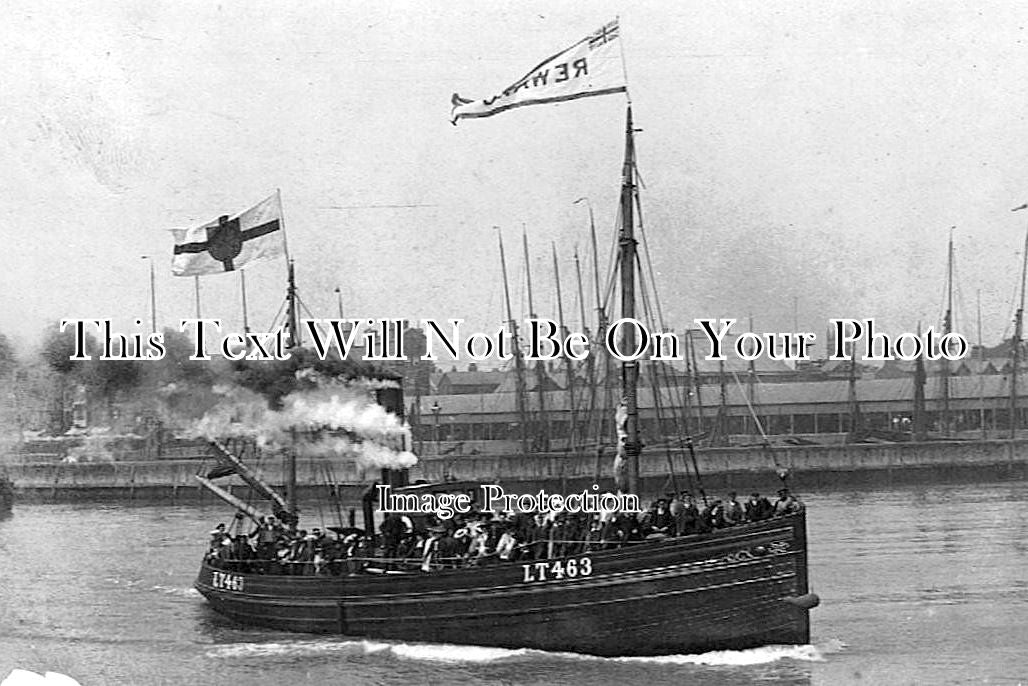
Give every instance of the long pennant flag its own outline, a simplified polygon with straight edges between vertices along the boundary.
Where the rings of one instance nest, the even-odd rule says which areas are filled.
[[[225,216],[201,226],[187,229],[172,229],[175,242],[172,263],[172,274],[178,276],[188,276],[214,274],[237,270],[263,259],[284,255],[284,237],[280,196],[276,193],[255,206],[233,217]]]
[[[487,117],[513,108],[530,105],[565,101],[586,97],[627,91],[620,52],[618,20],[614,20],[561,52],[545,60],[499,94],[480,100],[470,100],[453,93],[451,121],[455,125],[459,119]]]

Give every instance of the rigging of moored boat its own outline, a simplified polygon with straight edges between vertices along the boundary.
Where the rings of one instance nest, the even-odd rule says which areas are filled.
[[[404,402],[396,382],[384,376],[345,385],[353,371],[343,362],[307,369],[295,360],[281,379],[246,377],[283,411],[273,419],[281,438],[291,438],[300,446],[287,446],[286,488],[283,495],[220,442],[213,447],[221,468],[200,478],[202,483],[237,508],[236,525],[216,528],[195,585],[216,611],[239,622],[296,631],[333,633],[391,639],[569,651],[601,655],[654,655],[810,642],[809,611],[819,600],[808,589],[805,511],[784,487],[776,504],[754,495],[745,507],[734,498],[709,503],[701,488],[704,510],[684,491],[657,502],[645,518],[625,509],[544,514],[472,508],[464,517],[419,518],[389,512],[377,528],[373,506],[381,485],[398,494],[430,498],[441,493],[466,493],[478,484],[410,484],[402,462],[382,458],[382,451],[409,455],[409,434],[403,430]],[[627,91],[620,51],[619,26],[615,20],[539,65],[500,94],[480,101],[453,96],[453,120],[488,117],[517,107]],[[348,526],[303,529],[296,501],[296,453],[342,437],[348,450],[375,456],[383,468],[362,499],[363,528],[352,513]],[[627,106],[617,239],[621,317],[636,317],[638,193],[631,101]],[[617,414],[617,451],[610,471],[616,492],[639,494],[641,442],[636,388],[641,370],[637,359],[621,363],[621,400]],[[333,396],[334,409],[360,417],[376,402],[385,407],[392,418],[371,429],[314,411],[289,392],[310,383]],[[216,486],[215,477],[235,473],[272,506],[267,512]],[[296,334],[295,283],[290,265],[290,321]],[[622,329],[623,349],[635,348],[633,327]],[[255,528],[247,535],[243,522],[249,517]],[[301,422],[297,409],[313,415]]]

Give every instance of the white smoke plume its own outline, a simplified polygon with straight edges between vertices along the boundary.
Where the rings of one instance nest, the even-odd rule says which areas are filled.
[[[351,458],[363,467],[405,468],[417,463],[417,457],[406,448],[411,445],[410,429],[403,421],[375,402],[370,392],[376,386],[363,380],[347,383],[315,377],[313,372],[303,370],[305,381],[317,381],[318,387],[291,393],[283,398],[281,410],[269,409],[266,398],[248,389],[234,385],[217,385],[213,390],[219,399],[204,415],[186,426],[186,435],[214,440],[233,438],[252,438],[261,449],[296,451],[297,455]]]

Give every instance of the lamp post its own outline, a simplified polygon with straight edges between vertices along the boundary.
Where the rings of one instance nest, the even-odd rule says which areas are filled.
[[[434,431],[435,453],[438,457],[440,453],[439,421],[439,417],[441,409],[437,401],[433,401],[433,404],[430,409],[434,417]]]
[[[145,255],[140,258],[149,262],[150,288],[151,312],[151,329],[152,333],[157,333],[156,318],[155,282],[155,273],[153,259],[149,255]]]
[[[593,210],[590,198],[585,196],[578,198],[571,203],[574,204],[578,204],[584,202],[588,209],[591,222],[593,219]]]
[[[337,286],[334,291],[337,296],[338,312],[338,316],[340,320],[343,319],[343,304],[340,287]]]

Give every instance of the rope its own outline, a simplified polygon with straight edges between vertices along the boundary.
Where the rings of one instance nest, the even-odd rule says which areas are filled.
[[[659,374],[663,374],[663,387],[673,393],[677,391],[677,400],[684,414],[687,406],[683,388],[672,384],[668,376],[667,366],[656,365],[651,362],[650,367],[653,380],[651,386],[660,429],[659,433],[663,434],[662,401],[661,385],[656,381]],[[680,448],[683,443],[688,449],[698,489],[704,504],[708,504],[693,446],[692,438],[687,421],[681,422],[678,413],[671,413],[675,433]],[[649,305],[649,299],[645,281],[640,279],[640,287],[644,311],[650,326],[654,326],[653,312]],[[669,445],[667,451],[671,482],[676,494],[678,490]],[[693,479],[686,466],[686,475],[690,491],[693,487]],[[641,272],[642,266],[637,253],[636,260]],[[665,328],[661,318],[659,329],[664,332]],[[675,398],[673,395],[670,403],[673,410]],[[656,298],[656,292],[654,287],[654,298]]]
[[[788,470],[782,467],[778,462],[776,458],[769,439],[763,428],[761,423],[755,412],[736,372],[732,372],[733,377],[743,392],[742,394],[753,419],[763,439],[763,446],[766,451],[775,470],[780,479],[785,483],[788,476]]]

